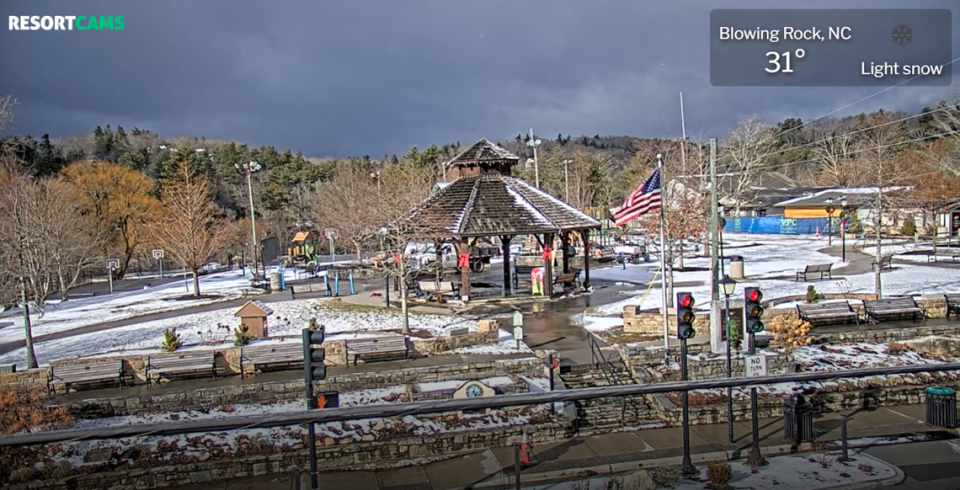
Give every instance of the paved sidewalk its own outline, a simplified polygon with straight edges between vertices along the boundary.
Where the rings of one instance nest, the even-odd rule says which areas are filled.
[[[584,475],[603,475],[668,464],[678,464],[682,453],[681,427],[672,427],[592,436],[536,445],[533,449],[533,465],[523,470],[521,476],[525,485],[539,482],[568,481]],[[381,471],[326,472],[320,474],[320,485],[323,489],[380,490],[448,490],[468,488],[505,488],[513,482],[514,448],[503,447],[474,452],[435,463]],[[849,416],[848,435],[853,447],[878,444],[883,436],[927,433],[941,430],[923,424],[924,406],[916,405],[857,411]],[[691,453],[695,464],[718,459],[734,459],[745,457],[751,442],[749,422],[735,422],[736,443],[727,444],[727,424],[692,426],[690,432]],[[767,456],[811,449],[811,444],[795,445],[783,439],[783,420],[779,417],[760,420],[761,449]],[[227,490],[259,490],[291,488],[291,474],[259,477],[199,486],[183,487],[179,490],[197,490],[204,488]],[[816,416],[815,425],[820,441],[837,441],[840,436],[840,414],[832,413]]]

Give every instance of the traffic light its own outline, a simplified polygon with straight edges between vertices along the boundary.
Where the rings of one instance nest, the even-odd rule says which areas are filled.
[[[695,302],[693,296],[689,293],[685,293],[681,292],[676,294],[677,338],[683,340],[690,339],[695,336],[694,324],[695,316],[693,309]]]
[[[744,308],[745,326],[748,333],[758,333],[764,331],[764,325],[762,321],[763,308],[761,303],[763,296],[759,288],[755,287],[747,287],[744,291],[745,299]]]
[[[319,346],[323,344],[325,333],[325,327],[321,326],[318,330],[303,329],[302,333],[304,354],[304,372],[305,380],[308,390],[308,404],[310,408],[314,409],[318,408],[316,399],[309,395],[312,391],[311,387],[314,381],[323,381],[326,377],[326,369],[324,364],[325,356],[325,349]]]

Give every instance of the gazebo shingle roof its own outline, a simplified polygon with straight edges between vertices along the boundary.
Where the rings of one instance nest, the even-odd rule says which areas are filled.
[[[522,179],[497,174],[465,176],[458,179],[441,189],[411,212],[410,217],[418,235],[438,237],[467,237],[536,234],[600,228],[600,222],[558,199],[534,187]]]
[[[460,153],[447,163],[448,166],[476,166],[484,164],[491,164],[503,162],[515,164],[519,161],[519,157],[506,149],[483,138]]]

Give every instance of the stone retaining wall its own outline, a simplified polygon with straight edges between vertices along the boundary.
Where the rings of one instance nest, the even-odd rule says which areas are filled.
[[[340,468],[358,469],[365,467],[378,468],[377,462],[405,460],[410,464],[417,458],[446,459],[463,453],[493,447],[506,447],[520,441],[525,430],[530,443],[546,443],[571,437],[569,424],[558,422],[545,422],[515,427],[447,433],[428,437],[410,437],[386,441],[376,441],[332,446],[317,444],[318,468],[325,470]],[[6,486],[9,490],[46,490],[75,489],[123,490],[135,488],[166,488],[270,474],[291,472],[298,467],[302,473],[308,471],[309,452],[301,447],[292,451],[239,458],[221,459],[144,469],[113,470],[55,480],[37,481]]]
[[[0,391],[7,391],[24,390],[29,391],[38,390],[42,391],[46,390],[48,377],[48,369],[31,369],[12,373],[0,373]]]
[[[303,399],[306,394],[303,379],[292,379],[288,381],[243,384],[194,389],[184,392],[150,395],[126,395],[120,390],[115,397],[90,399],[70,403],[78,418],[94,418],[162,412],[173,412],[185,410],[204,410],[232,404],[267,403],[285,400]],[[532,356],[530,358],[489,361],[473,363],[423,367],[339,375],[314,384],[315,392],[330,390],[345,392],[421,383],[454,380],[474,380],[498,376],[519,376],[542,377],[547,375],[545,363],[540,359]]]
[[[636,306],[625,306],[623,309],[624,332],[629,333],[656,335],[663,335],[663,318],[659,310],[641,310]],[[694,327],[701,331],[709,331],[710,326],[709,315],[696,315],[694,323]],[[675,309],[671,308],[668,311],[669,321],[674,321]]]

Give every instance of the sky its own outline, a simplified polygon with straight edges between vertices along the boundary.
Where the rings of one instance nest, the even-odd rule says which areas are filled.
[[[539,136],[594,134],[668,138],[681,136],[679,93],[683,92],[687,136],[693,138],[724,137],[739,118],[754,111],[773,123],[787,117],[816,118],[880,91],[874,87],[712,87],[710,82],[709,21],[711,8],[949,8],[953,11],[954,55],[959,53],[960,4],[950,0],[806,0],[802,2],[775,0],[485,0],[472,2],[443,0],[199,0],[2,0],[0,8],[5,24],[9,15],[124,15],[123,31],[0,31],[0,94],[13,94],[19,101],[12,133],[60,137],[88,133],[97,125],[140,127],[168,137],[189,135],[300,150],[310,156],[380,155],[454,141],[468,144],[483,137],[501,141],[534,128]],[[837,112],[836,116],[885,109],[913,111],[935,103],[955,91],[954,87],[898,87]]]

